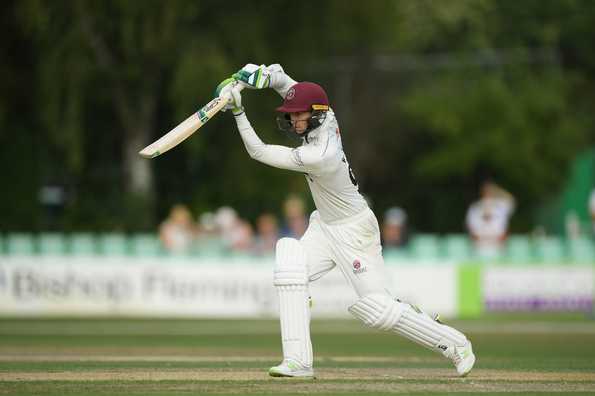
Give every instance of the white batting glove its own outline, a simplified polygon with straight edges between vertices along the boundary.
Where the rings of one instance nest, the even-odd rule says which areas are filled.
[[[268,88],[270,83],[270,73],[265,65],[247,64],[240,70],[232,76],[232,77],[246,86],[246,87],[254,89],[259,89]]]
[[[220,83],[216,89],[215,96],[222,98],[228,101],[225,107],[220,111],[232,110],[233,115],[241,114],[244,110],[242,104],[242,100],[240,90],[234,78],[228,78]]]
[[[284,73],[284,70],[280,64],[272,64],[268,66],[267,65],[266,70],[271,74],[279,72]]]

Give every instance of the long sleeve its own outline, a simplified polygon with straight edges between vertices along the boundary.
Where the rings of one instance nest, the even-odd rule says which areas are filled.
[[[265,144],[256,133],[250,123],[245,113],[235,117],[238,130],[250,157],[258,161],[273,167],[307,173],[318,174],[322,172],[325,152],[320,150],[316,147],[301,146],[297,148],[292,148],[284,146]]]
[[[274,64],[267,67],[271,72],[271,80],[270,87],[274,89],[282,98],[285,98],[287,92],[291,87],[298,83],[285,73],[282,67],[278,64]]]

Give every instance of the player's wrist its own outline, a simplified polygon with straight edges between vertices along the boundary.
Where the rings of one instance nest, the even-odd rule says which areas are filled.
[[[235,117],[240,116],[245,113],[245,110],[243,106],[240,107],[232,109],[232,113],[234,116]]]

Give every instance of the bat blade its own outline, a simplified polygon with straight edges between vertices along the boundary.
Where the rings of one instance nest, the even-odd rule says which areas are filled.
[[[200,128],[221,110],[227,104],[228,98],[224,97],[216,97],[204,106],[197,112],[193,114],[169,132],[157,140],[138,152],[142,157],[150,159],[158,156],[173,148],[185,140]]]

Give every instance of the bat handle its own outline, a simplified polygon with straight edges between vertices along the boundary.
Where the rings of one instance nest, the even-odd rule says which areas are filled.
[[[241,83],[241,82],[237,80],[233,83],[235,88],[236,86],[240,92],[242,90],[246,87],[245,84]]]
[[[245,87],[245,85],[239,81],[237,80],[231,83],[235,89],[236,87],[240,91],[244,89]],[[230,101],[231,100],[231,96],[229,95],[225,95],[226,101],[226,103]]]

